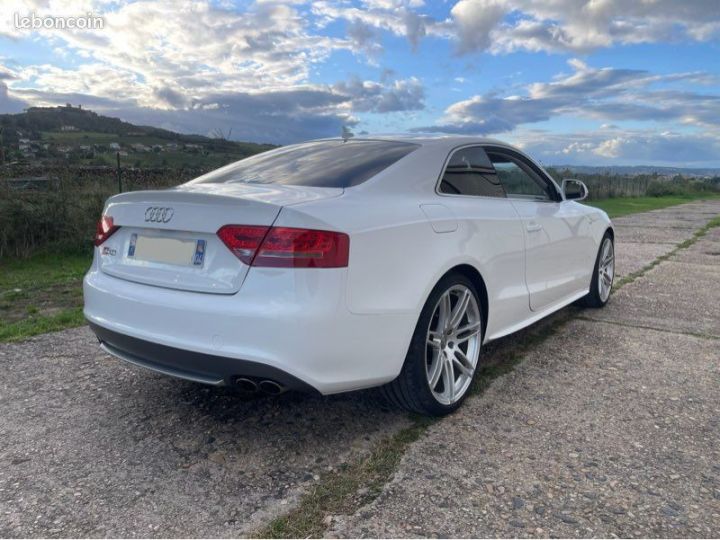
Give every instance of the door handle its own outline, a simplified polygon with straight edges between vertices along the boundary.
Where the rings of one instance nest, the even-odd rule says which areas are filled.
[[[541,231],[544,227],[540,224],[536,223],[528,223],[526,227],[527,232],[537,232]]]

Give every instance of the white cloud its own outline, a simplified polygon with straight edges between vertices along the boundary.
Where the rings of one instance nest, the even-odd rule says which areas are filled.
[[[650,1],[604,0],[462,0],[451,10],[460,53],[488,49],[496,54],[520,50],[560,52],[584,52],[617,44],[648,43],[677,40],[708,41],[720,35],[720,11],[715,0],[654,0]]]
[[[716,132],[704,131],[693,133],[682,133],[670,131],[659,132],[648,130],[624,130],[621,136],[600,132],[553,133],[545,131],[530,131],[517,133],[511,137],[512,141],[543,162],[550,165],[575,164],[618,164],[635,165],[653,163],[671,166],[720,166],[720,138]]]
[[[339,132],[339,124],[355,122],[354,111],[386,113],[423,108],[424,89],[416,78],[376,82],[356,80],[321,85],[309,83],[311,68],[337,49],[348,49],[372,56],[380,53],[376,28],[358,20],[351,29],[350,39],[330,37],[316,33],[301,2],[269,1],[254,2],[240,13],[235,6],[208,1],[143,0],[111,2],[86,0],[80,3],[61,0],[15,0],[10,8],[24,14],[62,16],[100,13],[106,19],[105,29],[92,31],[40,30],[34,33],[0,25],[0,33],[11,34],[15,40],[37,37],[86,60],[77,67],[60,68],[49,64],[30,65],[13,71],[1,68],[0,111],[17,111],[21,105],[50,105],[68,102],[79,103],[107,114],[122,114],[125,119],[154,118],[167,124],[174,114],[174,124],[184,131],[208,132],[224,123],[237,123],[233,132],[239,138],[244,132],[261,140],[284,142]],[[416,1],[398,3],[407,11],[420,4]],[[378,9],[390,8],[391,1],[374,2]],[[303,136],[302,121],[307,127]],[[263,121],[268,128],[262,133]]]
[[[551,82],[540,82],[529,84],[524,95],[501,96],[496,93],[477,95],[450,105],[438,125],[416,129],[454,133],[498,133],[510,131],[521,125],[542,122],[561,115],[613,121],[637,120],[642,121],[675,121],[689,126],[704,127],[716,126],[720,113],[720,95],[671,89],[673,83],[706,80],[705,73],[678,73],[666,75],[657,75],[641,70],[590,67],[578,60],[570,60],[574,73],[560,76]],[[655,87],[662,82],[663,88]]]

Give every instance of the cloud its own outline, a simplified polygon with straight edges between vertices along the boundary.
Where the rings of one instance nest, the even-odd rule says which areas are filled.
[[[28,105],[53,106],[67,103],[80,104],[101,114],[120,117],[124,120],[145,125],[154,125],[179,132],[210,134],[221,128],[225,133],[231,128],[236,139],[286,143],[340,134],[341,126],[357,124],[354,112],[394,113],[424,108],[424,90],[420,81],[414,78],[382,82],[366,81],[355,78],[332,85],[301,85],[282,90],[247,92],[217,92],[190,99],[170,88],[153,89],[155,102],[163,100],[167,107],[149,107],[143,104],[145,100],[134,100],[123,92],[116,98],[83,93],[81,85],[67,84],[62,91],[32,88],[13,90],[13,96],[3,98],[4,83],[0,83],[0,112],[18,112]],[[61,70],[53,75],[62,76]]]
[[[19,99],[10,96],[8,92],[8,86],[0,79],[0,113],[19,113],[26,107],[26,103]]]
[[[25,105],[82,104],[99,112],[146,124],[156,121],[183,131],[207,133],[221,127],[233,127],[233,136],[276,142],[287,142],[340,133],[339,125],[357,122],[354,112],[390,113],[424,108],[424,88],[418,79],[395,80],[384,76],[380,82],[352,79],[331,84],[309,84],[312,66],[325,60],[334,50],[347,50],[377,58],[381,53],[379,29],[360,18],[349,23],[347,39],[319,34],[308,15],[311,7],[300,2],[255,1],[239,12],[236,6],[211,1],[169,0],[122,2],[52,0],[8,0],[10,11],[56,16],[101,13],[106,23],[102,30],[88,31],[24,30],[0,25],[0,32],[17,39],[39,38],[65,50],[81,63],[63,68],[48,64],[27,65],[14,71],[2,67],[0,81],[5,81],[0,98],[0,111],[16,111]],[[417,0],[401,2],[378,0],[368,2],[367,9],[380,11],[401,6],[406,20],[397,24],[414,27],[407,34],[421,35],[423,30],[410,11],[420,5]]]
[[[352,102],[353,111],[361,112],[389,113],[393,112],[419,110],[424,108],[424,88],[418,79],[412,78],[403,80],[396,80],[386,85],[370,81],[362,81],[358,79],[353,79],[348,82],[334,84],[333,89],[339,93],[348,97]]]
[[[451,38],[449,22],[443,21],[438,21],[432,17],[418,12],[417,9],[423,6],[423,2],[415,1],[387,0],[365,0],[361,7],[325,0],[312,2],[312,12],[318,19],[318,23],[322,26],[334,21],[345,21],[351,23],[348,27],[348,36],[352,38],[350,32],[358,23],[367,28],[372,28],[387,31],[397,36],[406,37],[413,50],[417,49],[422,39],[429,35]]]
[[[708,41],[720,35],[720,12],[714,2],[705,0],[686,0],[679,2],[671,0],[636,1],[616,0],[589,1],[567,0],[461,0],[452,8],[451,17],[460,54],[487,49],[494,53],[505,53],[520,50],[558,52],[587,52],[598,48],[621,44],[651,43],[663,41]]]
[[[491,32],[508,12],[508,4],[503,0],[461,0],[451,9],[451,15],[456,27],[458,43],[458,52],[462,54],[476,50],[483,50],[489,47],[491,40]]]
[[[523,95],[502,96],[496,93],[477,95],[450,105],[445,111],[444,117],[435,125],[415,128],[415,131],[423,131],[470,134],[483,134],[507,132],[521,125],[542,122],[561,115],[613,121],[626,121],[630,120],[649,121],[672,120],[691,126],[715,126],[720,115],[720,96],[689,91],[678,91],[667,87],[675,83],[704,80],[704,73],[679,73],[667,75],[656,75],[644,70],[605,68],[594,68],[576,60],[570,60],[573,74],[560,76],[551,82],[540,82],[528,84]]]
[[[543,162],[550,165],[577,164],[618,164],[635,165],[653,163],[671,166],[720,166],[720,137],[717,132],[707,131],[695,133],[681,133],[673,131],[625,130],[620,135],[600,131],[596,132],[555,133],[542,130],[519,133],[511,137],[512,141]]]

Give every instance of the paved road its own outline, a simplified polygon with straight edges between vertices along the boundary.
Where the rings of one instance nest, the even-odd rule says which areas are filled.
[[[496,536],[613,537],[716,537],[720,535],[720,291],[720,229],[715,229],[689,248],[680,251],[616,293],[605,310],[585,310],[527,355],[517,370],[495,381],[487,393],[469,400],[461,413],[436,424],[407,452],[395,476],[378,499],[352,516],[336,518],[330,536],[412,537],[423,536],[480,537]],[[690,205],[617,220],[619,265],[624,273],[635,271],[654,257],[672,252],[674,244],[690,237],[695,229],[720,212],[720,203]]]
[[[720,479],[717,339],[719,334],[717,270],[720,241],[716,230],[706,239],[660,265],[645,277],[621,289],[604,312],[584,312],[532,352],[514,373],[496,381],[487,393],[470,399],[461,412],[434,425],[426,436],[411,446],[397,474],[376,504],[334,522],[333,534],[372,535],[612,534],[719,535]],[[372,391],[324,399],[290,395],[277,399],[240,400],[235,394],[158,376],[125,365],[101,353],[87,328],[79,328],[0,346],[0,522],[0,536],[236,536],[248,533],[290,507],[323,473],[367,453],[375,442],[409,424],[405,415],[388,410]],[[618,271],[631,273],[669,251],[720,212],[719,203],[695,203],[618,220]]]

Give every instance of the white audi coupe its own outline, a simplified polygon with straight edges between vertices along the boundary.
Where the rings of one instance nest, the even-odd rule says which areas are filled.
[[[560,187],[539,164],[517,149],[494,140],[465,137],[400,136],[357,139],[328,139],[287,146],[246,158],[172,189],[123,193],[108,199],[96,233],[94,260],[84,280],[85,315],[105,351],[128,362],[191,381],[275,394],[291,389],[329,394],[379,386],[396,405],[424,414],[441,415],[455,410],[466,396],[476,372],[483,344],[518,330],[577,300],[591,307],[602,307],[608,301],[614,276],[614,231],[605,212],[579,203],[588,193],[581,181],[565,180]]]

